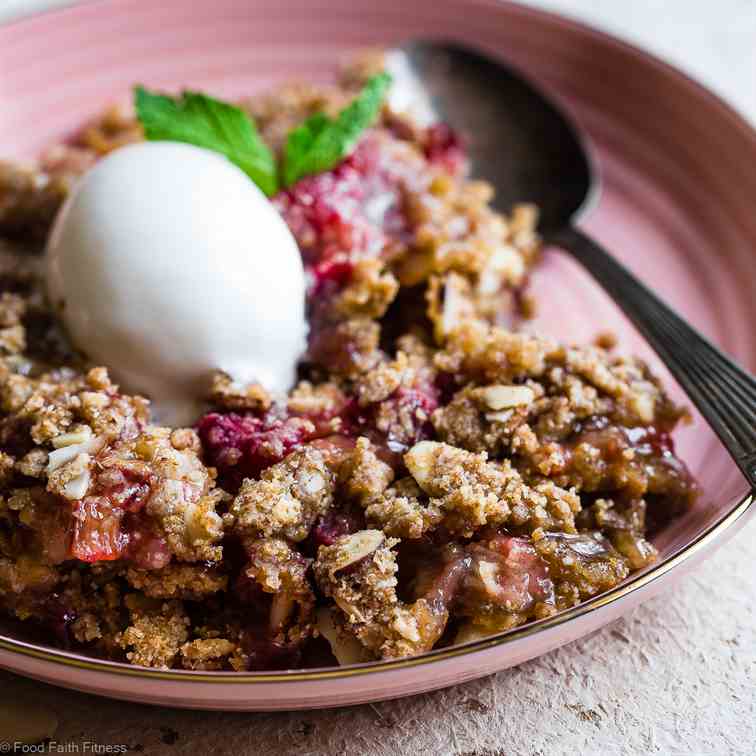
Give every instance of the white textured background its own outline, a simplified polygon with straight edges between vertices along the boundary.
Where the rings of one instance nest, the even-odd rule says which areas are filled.
[[[673,593],[653,601],[599,633],[522,666],[476,682],[411,699],[332,711],[279,714],[218,714],[177,711],[117,703],[58,690],[0,672],[0,740],[15,733],[3,731],[3,707],[21,701],[30,711],[43,709],[58,718],[56,740],[81,745],[86,739],[101,744],[125,744],[146,754],[337,754],[493,756],[577,754],[756,754],[756,520],[691,576],[683,580]],[[587,21],[652,50],[715,89],[756,124],[756,0],[532,0],[528,4],[554,10]],[[0,0],[0,21],[45,7],[66,5],[69,0]]]

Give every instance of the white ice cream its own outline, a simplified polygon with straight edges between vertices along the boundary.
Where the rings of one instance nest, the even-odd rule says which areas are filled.
[[[213,371],[220,368],[242,383],[257,381],[272,390],[286,390],[293,384],[296,364],[304,349],[307,329],[304,311],[305,281],[298,247],[283,220],[265,196],[242,171],[220,155],[188,145],[168,142],[147,142],[119,149],[98,163],[80,181],[58,216],[48,245],[48,292],[74,343],[92,362],[107,366],[126,391],[142,393],[152,399],[161,421],[177,425],[193,421]]]

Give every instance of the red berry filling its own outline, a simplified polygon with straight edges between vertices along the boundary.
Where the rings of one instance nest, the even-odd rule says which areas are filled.
[[[431,414],[439,405],[439,392],[433,384],[408,387],[401,386],[389,397],[385,400],[362,407],[355,400],[343,412],[345,430],[355,436],[366,436],[377,446],[386,450],[392,455],[402,454],[419,441],[433,437],[433,430],[430,420]]]
[[[202,417],[196,427],[203,446],[206,463],[218,468],[219,484],[226,490],[235,493],[245,478],[257,479],[263,470],[280,461],[304,444],[338,438],[340,447],[346,448],[349,439],[367,436],[390,462],[396,462],[395,455],[400,454],[419,441],[432,436],[430,417],[439,404],[439,390],[431,383],[407,387],[400,387],[386,400],[361,407],[355,399],[345,400],[344,405],[324,414],[303,416],[291,415],[279,407],[261,415],[211,412]]]
[[[153,531],[152,525],[142,510],[150,496],[155,482],[151,474],[138,467],[124,463],[117,465],[107,466],[99,472],[93,492],[73,505],[73,532],[70,550],[71,556],[87,562],[107,561],[126,559],[144,569],[158,569],[168,564],[172,556],[164,538]]]
[[[464,142],[460,135],[446,123],[437,123],[429,127],[426,133],[425,154],[429,161],[441,164],[451,173],[459,173],[465,166],[467,158]]]
[[[129,541],[128,534],[124,532],[121,526],[124,510],[113,506],[108,498],[101,496],[88,496],[75,503],[73,514],[73,534],[71,546],[71,557],[87,562],[112,561],[122,557]]]
[[[538,554],[529,539],[498,534],[483,544],[471,547],[472,556],[480,561],[489,561],[496,566],[493,583],[486,585],[486,592],[491,600],[504,607],[517,607],[519,611],[527,610],[537,601],[554,602],[554,589],[547,564]]]
[[[381,147],[381,141],[369,135],[364,137],[352,154],[332,170],[304,178],[277,196],[274,201],[289,226],[299,245],[307,269],[322,272],[324,262],[338,260],[341,266],[344,258],[374,257],[380,254],[387,243],[388,235],[402,229],[405,224],[400,212],[399,201],[399,164],[392,164],[389,152]],[[347,271],[344,266],[339,275]]]
[[[241,634],[241,647],[247,658],[247,668],[251,670],[272,670],[293,669],[299,667],[301,662],[302,648],[301,643],[286,643],[270,636],[266,629],[256,628],[248,628]]]
[[[310,557],[315,558],[321,545],[330,546],[340,537],[358,532],[366,527],[364,513],[356,510],[331,510],[316,521],[307,539],[302,546],[303,553]]]

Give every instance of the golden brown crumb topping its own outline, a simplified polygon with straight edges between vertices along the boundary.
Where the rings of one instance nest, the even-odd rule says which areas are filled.
[[[119,639],[119,644],[126,650],[126,657],[132,663],[144,666],[167,667],[171,665],[182,645],[187,640],[189,620],[180,602],[176,601],[161,603],[135,595],[130,595],[125,597],[125,603],[130,615],[130,623]]]
[[[692,503],[697,486],[676,454],[670,434],[684,414],[641,360],[609,354],[615,339],[600,334],[591,346],[568,345],[518,329],[534,305],[525,288],[540,254],[537,207],[518,205],[507,216],[492,209],[493,188],[468,176],[463,140],[444,124],[423,127],[387,106],[344,161],[330,171],[303,179],[272,198],[299,245],[308,282],[309,339],[296,386],[285,396],[275,396],[257,384],[241,385],[219,370],[209,386],[209,411],[191,428],[166,428],[152,423],[148,399],[122,392],[103,368],[72,351],[46,304],[39,252],[55,214],[78,177],[103,155],[143,136],[133,116],[111,108],[73,139],[46,152],[35,165],[0,164],[0,610],[45,626],[56,642],[145,666],[209,670],[277,669],[415,655],[442,644],[472,640],[542,618],[610,588],[657,558],[651,536]],[[383,63],[379,52],[352,63],[337,86],[290,85],[244,102],[266,140],[279,151],[289,129],[315,113],[336,114]]]
[[[317,517],[325,513],[332,503],[335,481],[333,474],[326,463],[324,455],[316,449],[306,448],[290,455],[286,459],[264,471],[260,480],[245,480],[238,495],[234,500],[230,510],[235,532],[245,537],[280,537],[295,541],[304,540]]]
[[[148,597],[163,599],[182,599],[201,600],[226,589],[228,584],[228,577],[216,568],[205,565],[183,564],[176,563],[157,570],[145,570],[129,567],[126,572],[126,579],[131,587],[142,592]]]
[[[346,624],[349,633],[354,635],[369,651],[384,659],[417,654],[430,649],[441,635],[447,619],[445,609],[437,613],[423,598],[407,606],[396,595],[397,571],[396,555],[392,549],[398,541],[385,536],[380,530],[364,530],[338,540],[334,545],[321,547],[314,568],[317,583],[324,594],[332,598],[344,615],[338,620]]]
[[[442,522],[450,533],[470,538],[483,526],[510,526],[514,528],[557,528],[566,532],[574,532],[574,514],[580,510],[580,501],[575,493],[562,489],[547,480],[529,487],[506,460],[499,463],[488,462],[486,453],[475,454],[440,442],[423,441],[412,448],[405,456],[406,465],[417,484],[428,497],[430,507],[441,512]]]

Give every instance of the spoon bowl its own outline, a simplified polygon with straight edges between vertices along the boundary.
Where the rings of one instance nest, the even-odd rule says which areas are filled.
[[[573,222],[593,205],[599,194],[599,172],[587,140],[566,113],[511,67],[454,42],[414,41],[388,54],[388,67],[394,79],[394,88],[410,103],[425,102],[424,120],[436,119],[450,124],[464,136],[472,174],[491,183],[496,189],[493,205],[503,212],[509,212],[514,204],[526,202],[538,205],[540,231],[545,234],[558,231]]]

